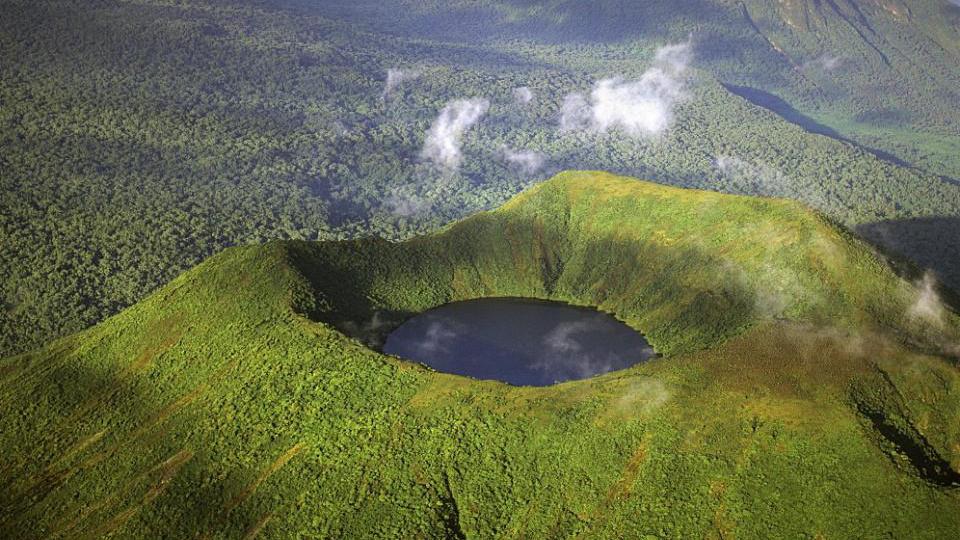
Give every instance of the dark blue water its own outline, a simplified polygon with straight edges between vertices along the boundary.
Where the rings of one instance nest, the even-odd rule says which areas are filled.
[[[554,302],[515,298],[488,298],[448,304],[420,314],[405,322],[388,336],[383,349],[386,353],[425,364],[439,371],[464,375],[480,379],[494,379],[517,385],[544,386],[570,380],[582,379],[628,367],[653,357],[655,353],[642,335],[609,315],[595,310]]]

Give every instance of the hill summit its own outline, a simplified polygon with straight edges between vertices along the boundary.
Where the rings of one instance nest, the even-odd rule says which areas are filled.
[[[503,206],[407,241],[280,242],[229,249],[183,274],[138,304],[98,325],[25,354],[0,361],[0,477],[0,533],[13,538],[90,537],[111,534],[140,537],[588,537],[955,536],[960,530],[960,375],[957,370],[960,319],[939,300],[933,282],[896,275],[881,255],[831,221],[795,202],[672,188],[599,172],[565,172],[522,193]],[[598,307],[644,333],[663,358],[591,379],[538,389],[443,374],[378,352],[385,334],[412,315],[451,301],[494,296],[532,297]]]

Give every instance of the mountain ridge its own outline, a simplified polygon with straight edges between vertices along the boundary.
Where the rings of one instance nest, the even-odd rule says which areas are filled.
[[[959,334],[957,316],[945,310],[937,333],[909,318],[911,305],[926,289],[896,276],[868,246],[798,203],[664,187],[598,172],[568,172],[525,192],[502,208],[470,217],[437,233],[396,244],[375,239],[322,243],[291,241],[227,249],[106,322],[35,351],[0,361],[0,406],[14,413],[0,418],[0,470],[10,481],[0,492],[0,531],[16,537],[137,536],[481,536],[577,534],[620,538],[624,532],[683,535],[908,534],[935,537],[960,530],[957,494],[960,382],[955,363],[932,352]],[[411,314],[451,300],[499,294],[548,298],[598,306],[648,335],[665,358],[595,378],[544,388],[517,387],[445,374],[377,353],[376,337]],[[765,272],[795,273],[794,289],[757,301]],[[692,248],[698,245],[741,265],[740,273]]]

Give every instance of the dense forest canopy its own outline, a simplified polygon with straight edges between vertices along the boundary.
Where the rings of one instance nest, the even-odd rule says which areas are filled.
[[[779,2],[706,0],[635,2],[408,1],[281,1],[155,0],[1,1],[0,30],[0,354],[17,352],[102,320],[223,247],[275,239],[323,239],[378,235],[395,240],[434,229],[451,220],[492,206],[561,169],[604,169],[675,185],[799,199],[960,285],[960,249],[955,241],[960,217],[960,8],[949,2],[904,3],[900,1]]]
[[[960,317],[943,308],[932,289],[899,277],[874,250],[831,220],[797,202],[682,189],[601,172],[567,171],[526,190],[493,211],[477,213],[440,230],[397,243],[374,238],[321,242],[289,240],[224,249],[109,320],[25,354],[0,361],[0,537],[26,540],[54,538],[424,538],[610,538],[956,538],[960,529]],[[597,307],[644,334],[661,357],[603,375],[543,387],[519,386],[440,372],[379,351],[386,336],[413,313],[481,297],[524,297]],[[542,349],[542,360],[553,363],[548,344],[514,325],[514,339]],[[574,361],[582,365],[595,352],[577,332],[564,338],[565,347],[586,346]]]

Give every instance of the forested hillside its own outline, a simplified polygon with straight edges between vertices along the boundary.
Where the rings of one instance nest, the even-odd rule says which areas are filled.
[[[1,0],[0,28],[0,353],[17,352],[100,321],[223,247],[275,239],[330,239],[376,234],[397,240],[496,204],[562,168],[607,169],[675,185],[799,199],[934,269],[949,283],[960,284],[957,244],[938,240],[956,237],[960,203],[960,114],[955,107],[960,80],[960,9],[946,1],[901,5],[897,0],[825,2],[625,1],[536,3],[489,0],[454,2],[139,0]],[[654,123],[632,123],[623,116],[638,108],[658,114]]]
[[[475,214],[438,232],[397,243],[371,239],[330,242],[285,241],[227,249],[174,279],[144,300],[95,326],[0,363],[0,535],[5,538],[573,538],[956,538],[960,529],[960,317],[943,306],[929,287],[899,277],[873,249],[818,213],[793,202],[678,189],[604,173],[567,172],[531,188],[494,211]],[[517,295],[598,307],[648,336],[662,357],[595,377],[543,387],[518,386],[438,372],[377,351],[360,341],[374,331],[388,332],[409,316],[455,300]]]

